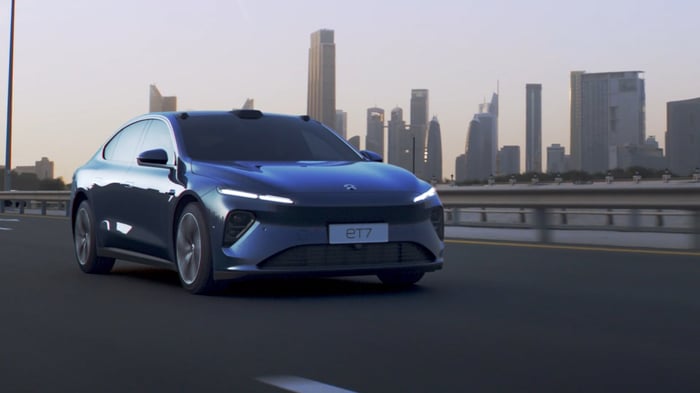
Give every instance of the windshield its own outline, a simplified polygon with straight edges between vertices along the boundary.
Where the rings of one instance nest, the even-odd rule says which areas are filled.
[[[362,161],[362,157],[331,131],[314,121],[305,121],[301,118],[269,115],[256,119],[242,119],[231,113],[194,115],[184,118],[178,117],[186,152],[192,159],[203,161]]]

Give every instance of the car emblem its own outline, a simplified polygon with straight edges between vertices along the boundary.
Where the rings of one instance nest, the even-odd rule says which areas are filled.
[[[344,187],[346,190],[351,191],[357,190],[357,187],[355,185],[351,184],[345,184]]]

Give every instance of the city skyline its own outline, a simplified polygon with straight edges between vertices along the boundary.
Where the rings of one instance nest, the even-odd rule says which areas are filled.
[[[123,122],[148,110],[143,90],[152,82],[164,91],[178,96],[178,109],[230,109],[254,95],[257,107],[267,112],[306,113],[309,34],[325,28],[335,31],[336,59],[336,107],[348,112],[348,138],[360,134],[364,140],[367,107],[403,108],[405,121],[410,112],[410,90],[424,87],[430,91],[430,117],[438,115],[442,130],[444,178],[454,173],[454,160],[463,150],[473,109],[500,85],[499,145],[525,145],[525,114],[524,85],[536,80],[546,92],[542,98],[542,146],[559,143],[569,151],[569,75],[570,71],[604,72],[631,69],[645,70],[647,136],[654,135],[663,147],[667,102],[700,97],[700,82],[695,74],[700,55],[688,45],[700,5],[687,2],[594,2],[577,10],[577,17],[572,19],[567,2],[534,1],[527,4],[514,1],[485,3],[483,13],[498,15],[498,28],[479,17],[466,25],[460,22],[472,14],[469,4],[404,2],[335,4],[313,1],[294,3],[236,1],[227,3],[204,0],[195,8],[176,2],[105,2],[76,1],[65,5],[51,2],[21,2],[17,4],[15,40],[15,86],[13,134],[13,166],[35,162],[37,157],[47,156],[56,162],[56,174],[69,181],[73,170],[84,163]],[[7,60],[9,0],[0,1],[0,69],[6,69]],[[5,118],[6,93],[0,96],[0,115]],[[6,74],[0,71],[0,85],[6,86]],[[540,22],[535,26],[527,21],[533,18]],[[166,10],[168,18],[156,18]],[[304,18],[288,18],[303,12]],[[363,12],[371,5],[375,13]],[[118,20],[130,20],[126,27]],[[53,37],[47,46],[46,35]]]

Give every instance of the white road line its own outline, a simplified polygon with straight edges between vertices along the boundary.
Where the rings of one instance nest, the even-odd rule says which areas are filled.
[[[6,218],[0,218],[0,222],[19,222],[20,220],[16,218],[4,219]],[[0,227],[0,231],[11,231],[14,229],[12,228],[4,227]]]
[[[356,392],[340,388],[330,385],[301,377],[291,376],[267,376],[257,378],[258,381],[292,392],[299,393],[356,393]]]

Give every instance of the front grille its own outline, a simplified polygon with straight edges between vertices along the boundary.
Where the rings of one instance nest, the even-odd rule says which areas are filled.
[[[264,261],[258,265],[260,269],[324,268],[347,267],[357,267],[377,265],[397,265],[415,263],[428,263],[434,261],[434,256],[425,248],[415,243],[407,242],[395,242],[391,243],[343,244],[313,245],[299,246],[288,249]]]

